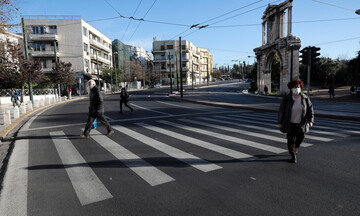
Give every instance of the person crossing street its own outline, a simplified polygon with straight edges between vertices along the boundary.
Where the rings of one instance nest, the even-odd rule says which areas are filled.
[[[94,80],[89,80],[88,84],[90,91],[90,98],[89,96],[90,101],[88,119],[83,134],[80,135],[81,138],[89,138],[89,134],[93,123],[95,119],[96,119],[102,123],[106,127],[107,131],[107,135],[112,135],[114,132],[111,127],[109,123],[105,118],[103,114],[104,112],[104,108],[103,97],[101,93]]]
[[[133,112],[133,108],[130,107],[127,103],[128,103],[128,99],[129,97],[128,93],[124,87],[122,86],[120,86],[120,91],[121,89],[120,96],[120,109],[119,113],[122,113],[122,104],[123,104],[131,110],[131,112]]]

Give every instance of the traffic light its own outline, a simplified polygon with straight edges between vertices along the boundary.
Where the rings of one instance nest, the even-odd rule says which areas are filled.
[[[304,65],[307,65],[308,63],[308,47],[303,48],[300,52],[301,53],[299,57],[302,59],[300,62],[301,63]]]
[[[317,57],[320,56],[320,53],[317,52],[321,49],[318,47],[316,47],[312,46],[311,49],[311,62],[314,63],[315,63],[321,59],[319,58]]]

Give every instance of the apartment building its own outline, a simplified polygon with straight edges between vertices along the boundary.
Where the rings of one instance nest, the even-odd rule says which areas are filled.
[[[70,62],[79,87],[83,91],[85,86],[84,83],[89,79],[101,79],[102,68],[108,68],[112,67],[112,44],[111,39],[86,22],[85,20],[78,16],[24,16],[25,20],[25,27],[27,35],[29,52],[30,58],[41,59],[42,70],[45,74],[51,72],[54,66],[56,61]]]
[[[179,40],[169,40],[159,41],[154,38],[153,43],[153,48],[152,52],[154,57],[154,67],[153,74],[156,78],[154,79],[162,84],[170,84],[170,77],[172,77],[175,84],[181,81],[185,84],[198,84],[206,82],[208,75],[211,80],[212,68],[212,57],[211,53],[207,50],[203,48],[196,47],[193,43],[186,40],[181,40],[181,63],[180,58]],[[180,78],[180,67],[182,67],[182,78]]]

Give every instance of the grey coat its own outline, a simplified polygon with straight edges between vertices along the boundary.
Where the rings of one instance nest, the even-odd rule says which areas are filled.
[[[280,128],[280,131],[284,133],[289,133],[290,131],[290,126],[292,107],[294,103],[294,101],[290,92],[288,95],[284,96],[284,97],[280,105],[280,107],[278,115],[278,124],[282,124],[282,128]],[[307,123],[313,123],[314,121],[314,115],[313,106],[309,98],[305,94],[301,93],[301,103],[303,108],[302,111],[302,116],[300,124],[301,128],[304,133],[306,133],[309,131],[309,127]]]
[[[93,115],[102,114],[104,113],[104,110],[103,97],[98,87],[96,86],[94,86],[90,91],[89,100],[90,98],[89,115]]]

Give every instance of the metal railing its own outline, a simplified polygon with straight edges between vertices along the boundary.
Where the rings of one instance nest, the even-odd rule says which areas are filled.
[[[56,89],[33,89],[33,94],[36,95],[41,95],[56,94]],[[0,89],[0,97],[4,97],[11,96],[11,89]],[[25,89],[25,95],[29,95],[29,89]],[[21,89],[16,89],[20,94],[21,94]]]

